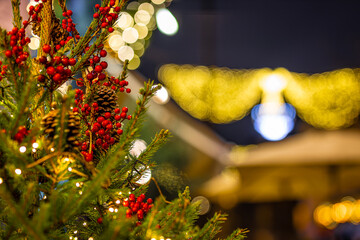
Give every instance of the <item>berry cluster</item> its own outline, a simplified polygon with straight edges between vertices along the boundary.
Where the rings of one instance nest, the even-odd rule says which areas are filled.
[[[54,52],[50,45],[45,44],[43,47],[43,51],[48,54],[49,58],[42,56],[38,59],[39,62],[44,65],[46,70],[44,74],[40,74],[38,77],[38,81],[42,83],[47,79],[48,79],[52,80],[55,84],[60,85],[68,79],[72,74],[70,67],[75,65],[77,61],[73,58],[69,58],[66,56],[54,56],[53,53]]]
[[[20,144],[23,140],[29,133],[30,131],[25,128],[27,127],[23,126],[20,126],[18,129],[17,133],[14,136],[14,140],[15,140]]]
[[[15,62],[21,67],[29,56],[28,52],[24,51],[24,46],[30,43],[30,38],[26,37],[25,36],[25,28],[21,28],[19,29],[15,26],[9,33],[8,31],[8,35],[10,35],[10,43],[11,49],[5,51],[5,56],[8,58],[15,58]]]
[[[39,2],[39,0],[35,0],[35,2],[38,2],[38,4],[35,6],[30,6],[29,9],[29,19],[24,21],[23,22],[24,28],[25,28],[32,22],[36,22],[40,23],[41,22],[41,18],[38,16],[41,11],[44,8],[43,3],[46,3],[47,0],[43,0],[42,3],[39,3]]]
[[[138,220],[137,224],[141,224],[140,220],[141,221],[147,213],[153,206],[153,202],[151,198],[148,198],[145,202],[145,195],[143,194],[136,198],[134,194],[130,194],[128,200],[124,200],[122,203],[124,207],[128,207],[128,208],[126,212],[126,217],[130,219],[133,215],[137,215]]]
[[[106,57],[107,55],[107,51],[103,49],[104,45],[100,45],[99,47],[98,45],[98,51],[88,60],[89,64],[92,69],[86,76],[86,79],[91,83],[89,84],[93,84],[98,83],[96,84],[100,85],[100,81],[102,81],[106,79],[106,74],[103,72],[108,66],[107,62],[101,60],[102,57]]]
[[[8,66],[4,64],[5,65],[2,65],[2,61],[0,59],[0,71],[1,69],[0,74],[0,82],[2,79],[6,74],[6,73]]]
[[[108,86],[112,89],[116,91],[124,92],[125,90],[128,93],[132,92],[131,91],[131,89],[126,87],[129,85],[128,81],[124,80],[121,80],[112,76],[108,81],[104,83],[104,86]]]
[[[62,13],[62,16],[65,17],[62,21],[62,28],[66,30],[67,32],[72,33],[74,34],[76,39],[80,39],[80,35],[76,34],[76,35],[73,33],[77,33],[75,26],[71,17],[73,13],[71,10],[67,10],[67,11]]]
[[[100,26],[101,28],[106,29],[110,32],[110,33],[114,31],[113,25],[117,19],[118,18],[118,14],[120,11],[120,7],[116,6],[115,8],[115,0],[110,0],[109,5],[109,6],[104,7],[100,7],[99,3],[95,5],[95,8],[98,10],[93,15],[94,18],[99,18],[101,23]],[[112,10],[113,12],[110,11]]]

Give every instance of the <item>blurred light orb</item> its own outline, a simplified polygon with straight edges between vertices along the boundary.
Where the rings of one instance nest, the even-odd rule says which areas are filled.
[[[210,208],[210,203],[208,199],[206,197],[202,196],[198,196],[194,198],[192,198],[194,199],[190,202],[193,203],[200,201],[199,209],[198,213],[200,214],[198,215],[203,215],[209,212]]]
[[[161,8],[163,9],[159,9],[156,13],[156,19],[157,25],[159,29],[163,34],[171,36],[176,34],[178,31],[179,26],[177,20],[169,10],[165,8]]]
[[[28,45],[31,50],[37,50],[39,48],[40,44],[40,38],[36,37],[32,37],[31,36],[30,41],[29,45]]]
[[[138,10],[143,10],[147,11],[150,15],[153,15],[154,13],[154,8],[152,4],[148,3],[144,2],[146,3],[142,3],[138,8]]]
[[[130,14],[126,12],[121,12],[118,19],[116,25],[117,23],[117,26],[124,30],[125,29],[133,26],[134,22],[134,20]]]
[[[156,23],[156,19],[153,17],[152,17],[149,22],[149,23],[146,24],[146,25],[148,29],[149,30],[151,31],[156,29],[157,25]]]
[[[17,168],[16,170],[15,168],[15,172],[18,176],[19,175],[22,173],[21,169]]]
[[[127,46],[122,46],[118,51],[118,56],[120,60],[124,62],[124,61],[129,60],[129,61],[133,59],[134,57],[134,51],[131,47]]]
[[[126,28],[123,32],[122,35],[122,39],[123,37],[124,42],[129,43],[133,43],[137,41],[139,37],[139,33],[138,32],[135,28],[131,27],[130,28]]]
[[[294,126],[295,109],[289,104],[284,104],[282,109],[276,113],[266,113],[266,111],[261,111],[261,109],[264,105],[260,104],[255,106],[251,111],[251,115],[254,121],[254,127],[257,132],[261,134],[261,136],[267,140],[272,141],[278,141],[283,139],[290,133]]]
[[[153,101],[158,104],[166,104],[169,100],[170,99],[169,94],[165,87],[161,86],[161,88],[155,92],[154,96],[152,98]],[[155,87],[158,85],[153,86]]]
[[[137,157],[146,149],[147,145],[145,141],[140,139],[136,139],[133,143],[130,149],[129,153],[134,156]]]
[[[136,1],[132,1],[134,2],[130,2],[127,6],[127,9],[130,10],[136,11],[138,8],[140,4],[140,3]]]
[[[165,2],[165,0],[151,0],[154,4],[159,5]]]
[[[136,29],[138,33],[138,37],[139,39],[143,39],[147,36],[148,32],[148,29],[146,25],[142,23],[139,23],[135,24],[133,28],[135,28]]]
[[[146,170],[142,172],[142,174],[139,179],[135,182],[135,184],[140,185],[146,185],[151,180],[152,172],[151,174],[151,170],[152,169],[148,168]],[[143,170],[144,166],[142,166],[142,169],[137,169],[141,171],[140,172]],[[134,170],[133,174],[137,174]]]
[[[139,57],[137,55],[133,55],[135,56],[130,61],[128,65],[128,69],[130,70],[134,70],[138,68],[139,67],[141,62]]]
[[[148,24],[151,18],[151,17],[150,13],[144,10],[140,10],[136,12],[134,16],[135,22],[138,23]]]
[[[115,34],[111,36],[110,37],[108,40],[109,45],[112,50],[116,51],[120,49],[120,47],[124,46],[125,43],[121,35],[119,34]]]

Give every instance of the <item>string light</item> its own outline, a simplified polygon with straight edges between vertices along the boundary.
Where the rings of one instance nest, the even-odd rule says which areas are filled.
[[[83,226],[86,226],[88,224],[85,222],[84,221]]]
[[[17,168],[16,170],[15,168],[15,172],[18,176],[19,175],[22,173],[21,169]]]
[[[114,212],[114,208],[110,207],[109,210],[109,212]]]
[[[26,152],[26,147],[25,146],[21,146],[19,149],[20,152],[22,153]]]
[[[3,182],[3,179],[1,177],[0,179],[0,184],[4,183]]]
[[[33,154],[34,153],[37,151],[34,147],[32,150]]]
[[[82,195],[84,193],[81,191],[79,191],[79,195]]]
[[[78,182],[77,181],[75,185],[77,186],[75,187],[80,187],[80,183]]]
[[[53,152],[56,150],[53,148],[51,148],[50,151]]]
[[[36,149],[37,148],[39,147],[39,144],[36,142],[35,141],[32,145],[32,147]]]
[[[116,202],[115,203],[119,205],[121,202],[120,200],[116,200]]]
[[[68,171],[71,172],[72,170],[72,168],[70,167],[68,167]]]
[[[95,240],[93,239],[95,238],[92,237],[88,238],[88,240]]]
[[[75,229],[74,234],[77,234],[79,232],[76,230]]]

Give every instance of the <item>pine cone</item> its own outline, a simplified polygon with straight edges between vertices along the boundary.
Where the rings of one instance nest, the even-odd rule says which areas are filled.
[[[97,90],[94,96],[94,102],[98,103],[99,110],[95,113],[95,117],[102,116],[107,112],[113,112],[114,110],[117,106],[117,97],[115,91],[113,90],[109,87],[104,86],[100,86]]]
[[[57,45],[61,43],[59,42],[63,40],[65,41],[69,35],[69,33],[64,29],[63,29],[59,19],[58,19],[53,10],[52,15],[52,22],[51,41],[52,41],[54,45]],[[32,24],[32,28],[33,34],[34,34],[40,37],[41,31],[41,27],[40,22],[33,22]]]
[[[67,129],[63,130],[66,134],[66,138],[65,151],[70,151],[73,149],[77,149],[78,147],[78,143],[77,138],[79,134],[80,124],[80,118],[74,113],[70,111],[69,110],[67,117]],[[54,146],[53,141],[58,138],[58,135],[55,135],[57,126],[58,127],[60,127],[59,118],[59,110],[52,110],[42,119],[41,124],[43,128],[47,138],[49,146]]]

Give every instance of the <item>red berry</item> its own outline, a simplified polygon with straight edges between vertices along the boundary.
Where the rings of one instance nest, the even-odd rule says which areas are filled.
[[[37,79],[38,79],[38,81],[42,83],[46,81],[44,80],[46,79],[44,75],[39,75]]]
[[[135,195],[134,194],[130,194],[129,197],[129,201],[131,201],[131,202],[135,201]]]
[[[97,65],[94,70],[99,73],[103,70],[102,66],[98,65]]]
[[[153,202],[154,201],[150,198],[148,198],[147,201],[148,204],[152,204]]]
[[[127,113],[128,112],[128,108],[127,107],[123,107],[122,109],[122,113],[123,112]]]
[[[106,124],[106,128],[110,130],[113,128],[113,127],[111,123],[107,125]]]
[[[73,110],[73,112],[79,112],[79,109],[76,107],[74,107]]]
[[[122,124],[119,122],[116,123],[116,128],[120,128]]]
[[[127,209],[126,212],[127,215],[130,215],[134,212],[130,209]]]
[[[124,112],[123,111],[120,115],[121,118],[126,118],[127,114]]]
[[[44,56],[42,56],[38,59],[40,63],[45,64],[47,63],[47,58]]]
[[[92,161],[93,159],[93,155],[89,153],[85,156],[85,160],[88,162]]]
[[[115,120],[118,121],[122,118],[121,117],[120,115],[115,115]]]
[[[48,75],[54,75],[56,72],[55,68],[52,66],[51,66],[47,68],[46,71]]]
[[[103,220],[100,216],[97,220],[98,223],[101,224],[102,224]]]
[[[95,18],[99,18],[99,13],[94,13],[93,16]]]
[[[12,51],[11,50],[7,50],[5,53],[5,56],[9,58],[12,56]]]
[[[98,132],[98,135],[104,135],[105,133],[104,129],[100,129]]]
[[[54,82],[56,83],[60,83],[62,79],[62,75],[58,73],[56,73],[53,77]]]
[[[100,7],[99,3],[98,5],[97,3],[95,6],[96,9],[99,9]]]
[[[67,16],[70,16],[74,13],[70,10],[67,10],[66,14],[67,12]]]
[[[65,67],[69,65],[69,59],[67,57],[63,57],[61,60],[62,63]]]
[[[98,138],[100,139],[98,139],[94,142],[98,145],[102,145],[103,143],[102,139]]]
[[[114,28],[113,27],[109,27],[108,30],[109,34],[110,33],[114,32]]]
[[[122,129],[118,129],[117,132],[118,135],[120,135],[124,132],[123,131]]]
[[[95,63],[99,63],[100,62],[100,58],[98,56],[94,56],[93,59],[93,60]]]
[[[129,114],[127,117],[128,120],[131,120],[132,118],[131,114],[130,116]]]
[[[130,87],[129,89],[128,87],[126,90],[127,93],[130,93],[131,91]]]
[[[97,118],[97,122],[100,123],[102,123],[105,119],[105,118],[101,116]]]
[[[86,76],[87,79],[90,80],[94,79],[94,75],[92,73],[88,73]]]
[[[46,43],[43,47],[43,51],[46,53],[50,53],[51,49],[51,46],[47,44]]]
[[[110,112],[106,112],[104,115],[105,118],[108,119],[111,117],[111,113]]]
[[[74,58],[70,58],[69,61],[69,65],[74,66],[76,64],[76,60]]]
[[[108,67],[108,63],[104,61],[103,60],[100,64],[103,69],[106,69]]]
[[[107,53],[106,50],[101,50],[100,53],[101,58],[102,57],[106,57]]]
[[[114,8],[114,10],[115,12],[119,12],[121,10],[120,7],[119,8],[118,6]]]

